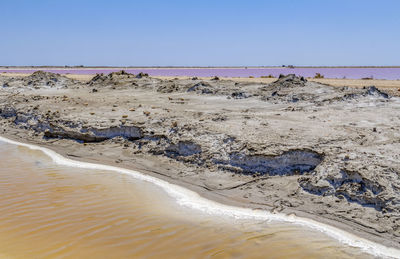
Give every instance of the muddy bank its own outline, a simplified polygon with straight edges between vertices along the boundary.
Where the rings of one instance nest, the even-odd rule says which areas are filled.
[[[122,71],[106,75],[96,75],[91,81],[83,82],[67,79],[60,75],[36,73],[27,78],[0,77],[0,121],[4,135],[47,146],[77,159],[111,163],[148,172],[196,190],[214,198],[251,207],[302,215],[329,222],[378,242],[399,247],[400,235],[399,180],[400,164],[399,100],[373,86],[356,89],[347,87],[335,88],[290,75],[281,77],[271,84],[195,78],[163,80],[143,74],[133,75]]]

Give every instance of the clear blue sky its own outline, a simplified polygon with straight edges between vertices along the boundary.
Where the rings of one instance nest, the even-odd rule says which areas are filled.
[[[131,1],[115,0],[111,1],[93,0],[47,0],[0,0],[0,65],[80,65],[157,66],[180,65],[221,66],[228,65],[237,66],[293,64],[298,65],[400,65],[400,0],[283,0],[265,1],[203,0],[196,1],[184,0],[153,0]]]

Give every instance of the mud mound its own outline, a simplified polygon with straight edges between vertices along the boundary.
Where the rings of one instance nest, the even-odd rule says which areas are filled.
[[[107,77],[111,79],[120,80],[134,78],[135,76],[134,74],[128,73],[123,70],[116,72],[109,73]]]
[[[259,88],[259,93],[262,97],[261,99],[265,101],[284,102],[288,102],[309,101],[315,99],[315,94],[309,87],[305,87],[307,80],[303,77],[299,77],[293,74],[287,75],[280,75],[278,80],[268,85]]]
[[[122,71],[114,72],[110,73],[109,76],[129,76],[127,77],[131,76],[135,76],[134,75],[123,70],[120,70]]]
[[[290,103],[305,102],[313,103],[319,106],[324,105],[341,102],[370,102],[371,100],[384,101],[390,98],[389,94],[385,93],[374,86],[365,87],[361,89],[345,87],[341,88],[336,88],[312,82],[307,82],[307,80],[302,77],[295,76],[294,73],[286,76],[281,75],[278,80],[266,86],[260,87],[258,93],[261,97],[262,100],[275,103],[288,102]]]
[[[211,94],[215,93],[215,91],[211,85],[212,84],[210,84],[206,82],[202,81],[198,83],[197,83],[188,89],[187,92],[194,92],[202,94]]]
[[[157,88],[157,92],[166,93],[178,92],[180,89],[179,85],[176,85],[178,84],[171,82],[166,83],[161,85]]]
[[[284,75],[281,74],[278,80],[270,84],[269,83],[269,88],[274,88],[279,89],[284,88],[303,87],[306,85],[304,84],[308,81],[303,77],[299,77],[294,74]]]
[[[109,73],[108,75],[101,74],[97,74],[86,84],[90,85],[101,84],[115,84],[131,79],[135,78],[135,75],[133,74],[128,73],[123,70],[121,70],[121,71]]]
[[[315,101],[316,95],[316,91],[318,87],[316,88],[310,83],[306,88],[307,80],[303,77],[299,77],[293,74],[287,75],[280,75],[278,80],[268,85],[259,88],[258,94],[260,95],[262,100],[267,101],[271,101],[276,103],[283,102],[288,102],[293,103],[301,101]]]
[[[100,82],[104,82],[107,78],[108,77],[103,75],[105,74],[101,73],[100,74],[96,74],[89,82],[86,83],[90,85]]]
[[[71,85],[74,84],[74,80],[68,78],[59,74],[52,73],[50,72],[40,71],[36,71],[31,75],[22,79],[23,83],[23,85],[37,89],[42,88],[67,88]]]
[[[331,101],[329,102],[336,101],[360,101],[360,99],[368,97],[369,98],[373,98],[378,100],[381,99],[385,100],[390,98],[390,95],[380,90],[374,86],[370,86],[368,87],[364,87],[361,89],[354,89],[344,88],[340,91],[348,92],[346,94],[337,96],[328,101]]]
[[[149,77],[150,76],[146,73],[141,72],[135,76],[137,77],[135,78],[140,79],[145,77]]]
[[[375,86],[372,86],[368,87],[364,87],[363,89],[367,90],[365,91],[367,95],[377,97],[381,97],[386,99],[390,98],[389,94],[385,93],[386,92],[381,91],[377,88]]]

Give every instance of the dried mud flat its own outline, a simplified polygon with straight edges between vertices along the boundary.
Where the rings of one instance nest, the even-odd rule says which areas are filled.
[[[51,73],[37,72],[27,77],[0,77],[0,134],[13,139],[45,146],[73,159],[108,164],[135,169],[187,187],[208,198],[240,206],[294,214],[319,220],[389,246],[400,247],[400,98],[391,96],[372,86],[363,88],[333,87],[290,75],[284,76],[269,84],[213,79],[204,80],[196,78],[165,80],[149,77],[144,74],[134,75],[123,72],[97,75],[87,83]]]

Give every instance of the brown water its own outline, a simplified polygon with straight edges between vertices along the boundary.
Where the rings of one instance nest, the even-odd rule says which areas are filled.
[[[86,170],[56,165],[51,159],[39,151],[0,142],[0,257],[13,258],[243,258],[370,258],[357,249],[345,246],[319,232],[293,225],[270,222],[253,222],[209,215],[179,206],[163,190],[149,183],[136,180],[129,176],[111,172],[95,170]]]

